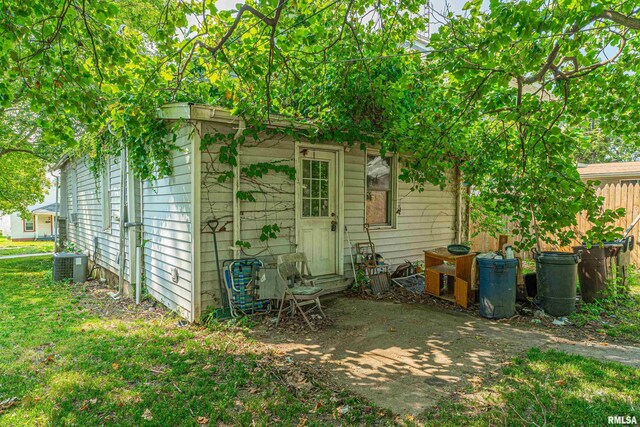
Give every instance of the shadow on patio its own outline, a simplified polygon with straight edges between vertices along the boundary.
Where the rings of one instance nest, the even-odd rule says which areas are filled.
[[[343,298],[327,301],[327,311],[335,324],[321,331],[296,335],[285,331],[259,331],[259,338],[272,344],[290,356],[319,364],[328,369],[337,383],[399,414],[418,414],[437,404],[440,399],[471,385],[477,386],[491,372],[499,372],[503,363],[533,347],[571,347],[562,350],[573,352],[573,344],[541,331],[521,329],[508,325],[477,318],[467,314],[424,305],[411,305]],[[634,356],[637,363],[639,354],[635,348]]]

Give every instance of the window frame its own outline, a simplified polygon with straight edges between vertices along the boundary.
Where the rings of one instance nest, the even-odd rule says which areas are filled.
[[[32,224],[32,229],[30,230],[27,229],[27,220],[23,219],[22,218],[23,224],[23,232],[27,233],[35,233],[35,220],[36,222],[35,214],[31,220]]]
[[[370,229],[397,229],[397,194],[398,190],[397,186],[398,180],[398,155],[395,153],[391,153],[387,152],[384,157],[386,159],[391,159],[391,167],[390,190],[387,190],[391,193],[389,206],[387,207],[389,220],[387,223],[369,223]],[[364,182],[365,186],[364,197],[364,217],[365,223],[368,223],[367,214],[368,190],[368,156],[381,156],[380,150],[374,149],[366,149],[364,155],[365,164],[364,171]]]

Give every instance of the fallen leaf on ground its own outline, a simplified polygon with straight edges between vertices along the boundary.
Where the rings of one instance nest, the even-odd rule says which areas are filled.
[[[555,381],[555,384],[561,386],[562,386],[566,385],[566,381],[561,379],[562,380],[559,380]]]
[[[113,370],[118,370],[120,366],[118,363],[112,363],[112,365],[111,365]]]
[[[345,405],[337,408],[338,414],[341,416],[345,415],[349,412],[350,408],[350,406],[349,405]]]
[[[197,416],[196,422],[201,425],[203,425],[209,423],[209,418],[202,416],[198,417]]]
[[[16,405],[19,399],[17,397],[13,397],[0,401],[0,410],[4,410],[8,409],[13,406]]]
[[[153,416],[150,410],[148,408],[143,412],[142,417],[142,418],[149,421],[153,420]]]

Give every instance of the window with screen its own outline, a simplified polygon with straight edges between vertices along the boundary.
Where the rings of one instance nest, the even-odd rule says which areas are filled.
[[[24,227],[24,231],[27,232],[31,232],[35,231],[35,229],[34,218],[33,218],[29,220],[23,220]]]
[[[328,217],[330,210],[329,181],[329,162],[322,160],[303,159],[303,174],[302,213],[303,217]]]
[[[383,225],[392,226],[394,211],[393,207],[394,195],[394,162],[393,157],[389,156],[382,157],[378,154],[367,154],[366,185],[366,222],[372,225]]]

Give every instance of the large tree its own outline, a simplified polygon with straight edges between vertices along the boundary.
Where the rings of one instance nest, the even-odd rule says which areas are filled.
[[[584,0],[492,2],[485,11],[478,0],[467,3],[465,16],[436,16],[443,24],[426,45],[410,48],[427,23],[422,0],[247,1],[234,11],[217,10],[214,1],[163,3],[151,20],[135,13],[137,1],[67,1],[12,4],[3,12],[0,81],[4,118],[18,105],[33,113],[37,131],[23,141],[38,151],[76,151],[94,158],[97,169],[103,156],[127,148],[135,171],[142,177],[170,173],[168,131],[156,116],[157,107],[171,101],[201,102],[226,106],[248,119],[250,133],[257,137],[273,113],[312,123],[304,138],[361,143],[381,142],[385,149],[407,154],[402,178],[413,182],[418,190],[426,181],[443,186],[452,168],[459,170],[472,189],[474,211],[492,227],[500,217],[518,222],[523,246],[530,246],[539,237],[555,236],[566,242],[572,233],[556,233],[574,222],[576,213],[587,208],[597,226],[592,237],[598,239],[612,231],[603,221],[615,217],[614,212],[603,212],[592,188],[580,182],[574,160],[590,123],[596,121],[604,133],[636,141],[638,118],[638,9],[630,2],[593,3]],[[236,141],[219,139],[231,147],[219,161],[232,162]]]

